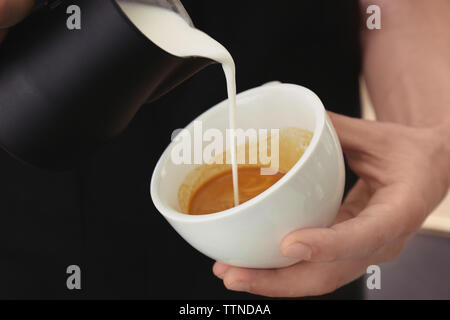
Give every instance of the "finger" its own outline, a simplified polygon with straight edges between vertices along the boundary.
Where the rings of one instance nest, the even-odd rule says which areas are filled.
[[[230,266],[221,262],[217,261],[213,266],[213,273],[218,277],[222,279],[225,273],[230,267]]]
[[[34,0],[0,0],[0,28],[6,28],[14,25],[23,19],[29,12],[34,4]]]
[[[358,261],[339,261],[328,263],[320,263],[302,262],[290,267],[279,269],[251,269],[231,267],[224,273],[223,280],[225,286],[228,290],[247,292],[254,294],[272,297],[299,297],[323,295],[329,293],[359,277],[366,269],[368,264],[366,260]]]
[[[405,220],[413,209],[410,205],[409,197],[400,187],[391,186],[377,191],[370,200],[367,207],[356,217],[339,223],[329,228],[312,228],[295,231],[284,238],[280,248],[282,253],[287,257],[324,262],[366,257],[370,255],[384,245],[402,236],[406,233],[407,224]],[[309,255],[305,254],[309,249]]]
[[[342,146],[343,150],[365,150],[369,146],[377,145],[380,143],[384,143],[386,139],[386,135],[380,130],[378,130],[379,124],[378,122],[354,118],[341,115],[331,112],[327,112],[335,128]]]
[[[334,125],[344,152],[347,157],[348,164],[353,171],[361,177],[371,181],[372,186],[381,186],[387,181],[380,181],[380,173],[384,173],[386,170],[385,162],[383,162],[386,151],[379,148],[385,147],[390,136],[386,131],[389,124],[385,123],[381,124],[377,122],[358,119],[340,115],[331,112],[327,112]]]
[[[404,237],[379,249],[372,255],[363,259],[347,260],[328,262],[301,262],[290,267],[272,270],[250,269],[226,266],[228,267],[222,276],[224,284],[229,290],[248,292],[254,294],[272,297],[299,297],[323,295],[332,292],[356,279],[366,272],[368,266],[391,260],[397,257],[401,251],[409,237]]]
[[[335,224],[338,224],[350,219],[355,218],[366,206],[370,198],[370,192],[366,183],[360,178],[347,195],[335,219]],[[293,257],[303,260],[311,260],[313,253],[311,247],[299,241],[299,235],[299,231],[295,231],[284,238],[280,246],[280,249],[284,256]],[[314,258],[317,259],[317,253]],[[309,230],[315,230],[314,228]]]

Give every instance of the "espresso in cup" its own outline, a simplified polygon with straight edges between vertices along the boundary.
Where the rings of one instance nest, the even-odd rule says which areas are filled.
[[[294,127],[287,127],[279,130],[277,146],[277,150],[272,150],[271,136],[263,140],[273,159],[275,151],[278,155],[277,169],[265,171],[260,169],[269,169],[273,163],[263,165],[259,159],[253,164],[248,163],[252,147],[257,153],[261,138],[237,147],[237,159],[243,154],[244,163],[238,164],[239,198],[241,204],[257,196],[269,188],[283,177],[301,157],[310,143],[313,135],[310,131]],[[231,164],[204,164],[193,170],[188,174],[179,188],[178,197],[180,207],[182,212],[192,215],[201,215],[215,213],[229,209],[235,206],[234,199],[234,188]],[[228,153],[222,153],[216,159],[221,159],[224,163]]]
[[[232,175],[231,169],[212,178],[204,183],[191,197],[189,203],[188,214],[197,215],[214,213],[226,210],[234,206],[234,195]],[[280,171],[272,175],[261,175],[259,166],[252,168],[239,168],[238,172],[239,190],[239,195],[240,203],[243,203],[263,192],[280,179],[285,174]]]

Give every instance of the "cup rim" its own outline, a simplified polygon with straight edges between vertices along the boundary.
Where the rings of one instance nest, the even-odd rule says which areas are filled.
[[[150,192],[153,203],[159,212],[166,218],[183,222],[203,222],[221,219],[237,214],[257,204],[277,190],[284,184],[288,182],[305,164],[311,157],[311,155],[317,147],[325,127],[326,111],[320,99],[314,92],[307,88],[299,85],[279,82],[271,83],[253,88],[237,94],[236,99],[236,105],[239,106],[239,100],[247,98],[263,90],[278,88],[300,91],[317,101],[312,108],[315,113],[315,125],[312,140],[302,156],[288,172],[274,184],[253,198],[235,207],[225,210],[213,213],[202,215],[190,215],[173,209],[162,201],[157,191],[157,182],[159,181],[161,169],[167,159],[167,153],[169,152],[173,142],[167,146],[161,155],[153,171],[150,184]],[[212,113],[216,112],[218,107],[225,103],[229,99],[225,99],[202,113],[188,124],[184,127],[186,128],[192,125],[196,121],[200,119],[208,118]]]

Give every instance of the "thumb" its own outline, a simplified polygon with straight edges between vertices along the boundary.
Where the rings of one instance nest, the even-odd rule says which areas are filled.
[[[23,19],[29,12],[32,8],[35,0],[0,0],[0,28],[6,28],[10,27],[14,25]]]
[[[327,262],[339,260],[358,259],[369,256],[383,246],[405,236],[412,227],[405,220],[413,221],[405,218],[416,207],[407,188],[397,184],[391,185],[378,190],[368,199],[369,194],[368,185],[360,182],[351,190],[342,207],[339,214],[346,214],[349,219],[340,222],[328,228],[308,228],[295,231],[286,236],[281,243],[280,249],[284,256],[316,262]],[[367,205],[364,203],[368,200]]]

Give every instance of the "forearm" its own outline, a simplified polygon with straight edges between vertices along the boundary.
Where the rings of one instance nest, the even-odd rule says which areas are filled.
[[[363,71],[365,80],[379,120],[401,123],[413,126],[429,126],[438,127],[450,137],[450,0],[435,0],[431,1],[417,0],[361,0],[361,8],[364,12],[368,5],[375,4],[381,6],[382,26],[381,30],[369,30],[364,27],[362,33],[363,55]]]

